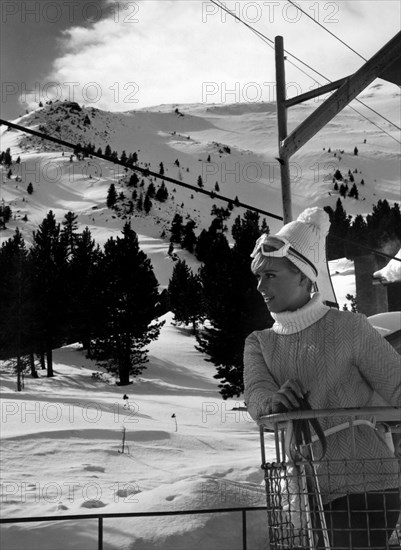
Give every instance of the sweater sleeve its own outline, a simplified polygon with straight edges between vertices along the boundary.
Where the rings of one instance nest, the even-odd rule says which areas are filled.
[[[278,391],[279,387],[274,379],[267,366],[262,353],[261,346],[256,333],[255,332],[247,337],[244,350],[244,377],[245,401],[247,405],[247,409],[252,418],[257,422],[262,415],[269,414],[271,410],[271,398],[272,394]]]
[[[391,406],[401,407],[401,357],[386,339],[372,326],[364,315],[356,314],[357,321],[355,325],[354,340],[356,344],[356,363],[360,372],[376,392]]]

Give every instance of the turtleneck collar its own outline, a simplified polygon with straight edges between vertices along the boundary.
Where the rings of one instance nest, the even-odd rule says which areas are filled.
[[[272,327],[273,331],[278,334],[294,334],[301,331],[315,323],[323,317],[330,309],[329,307],[323,304],[319,293],[314,293],[310,301],[298,310],[292,311],[286,311],[278,313],[271,313],[271,316],[275,321]]]

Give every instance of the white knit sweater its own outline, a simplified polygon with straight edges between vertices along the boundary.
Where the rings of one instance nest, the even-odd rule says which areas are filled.
[[[250,414],[257,422],[259,417],[270,412],[271,396],[290,378],[297,379],[308,396],[309,403],[313,409],[359,407],[366,407],[384,404],[401,407],[401,358],[392,347],[369,323],[364,315],[330,309],[322,304],[319,294],[314,294],[311,300],[302,308],[296,311],[271,314],[275,321],[273,328],[254,332],[246,339],[244,357],[244,372],[245,400]],[[332,464],[328,473],[329,463],[320,465],[321,484],[325,502],[347,494],[393,487],[398,487],[399,483],[396,473],[396,461],[391,459],[392,455],[383,438],[369,426],[362,425],[355,428],[358,463],[354,460],[351,469],[342,461],[350,458],[350,430],[344,430],[327,437],[328,449],[325,459]],[[321,420],[323,430],[348,420],[335,418]]]

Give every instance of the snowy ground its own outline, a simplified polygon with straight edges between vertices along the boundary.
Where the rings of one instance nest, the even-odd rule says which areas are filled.
[[[74,345],[55,352],[55,379],[26,380],[24,392],[16,393],[15,378],[10,375],[2,375],[2,507],[4,516],[19,516],[126,512],[264,505],[264,498],[257,427],[243,411],[232,411],[241,401],[223,401],[218,394],[213,368],[194,348],[194,340],[188,330],[172,326],[169,313],[159,341],[152,343],[148,370],[131,387],[122,389],[93,379],[91,364]],[[132,520],[108,520],[105,524],[105,548],[110,549],[199,548],[240,548],[241,534],[239,516],[233,513],[222,516],[197,516]],[[97,527],[95,521],[55,524],[2,526],[1,548],[9,550],[26,548],[46,550],[55,549],[62,532],[63,548],[96,548]],[[251,548],[262,548],[264,538],[262,512],[253,512],[248,518]],[[128,392],[130,409],[124,408],[123,392]],[[127,446],[122,454],[122,434],[125,427]]]

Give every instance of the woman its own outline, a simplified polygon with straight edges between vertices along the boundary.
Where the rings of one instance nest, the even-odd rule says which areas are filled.
[[[352,407],[369,407],[384,404],[401,407],[401,372],[400,357],[387,341],[374,330],[363,315],[332,309],[323,304],[318,293],[311,294],[311,289],[325,258],[324,249],[329,226],[328,216],[321,208],[311,208],[302,213],[297,220],[286,225],[274,236],[263,235],[257,242],[253,254],[252,269],[258,280],[258,288],[275,322],[272,328],[252,333],[246,340],[244,358],[245,399],[250,414],[256,422],[263,415],[299,408],[299,398],[306,396],[312,409],[334,409]],[[357,458],[350,472],[342,459],[350,458],[350,429],[343,429],[327,436],[326,464],[319,465],[318,473],[332,546],[350,548],[387,548],[387,540],[394,528],[399,517],[400,495],[397,461],[385,441],[372,425],[362,423],[354,428]],[[323,431],[348,419],[321,419]],[[336,463],[334,475],[327,470]]]

